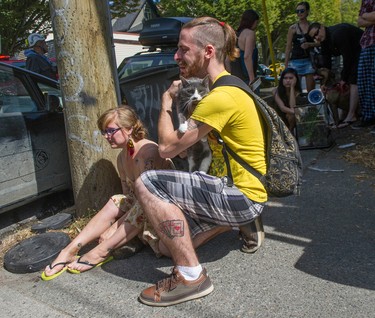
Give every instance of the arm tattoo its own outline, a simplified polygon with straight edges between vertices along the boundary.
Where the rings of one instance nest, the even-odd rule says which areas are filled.
[[[169,238],[172,239],[176,237],[183,237],[184,235],[184,224],[183,220],[170,220],[159,223],[159,227],[160,231]]]

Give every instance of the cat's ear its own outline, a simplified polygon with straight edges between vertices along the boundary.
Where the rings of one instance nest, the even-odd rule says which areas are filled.
[[[180,79],[182,83],[182,86],[184,86],[188,85],[188,80],[182,76],[180,76]]]

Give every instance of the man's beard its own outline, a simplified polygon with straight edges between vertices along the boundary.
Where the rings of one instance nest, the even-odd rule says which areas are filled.
[[[194,77],[198,77],[202,78],[207,74],[203,65],[204,64],[201,65],[195,61],[188,65],[186,63],[182,63],[183,68],[184,66],[183,74],[180,74],[186,78]]]

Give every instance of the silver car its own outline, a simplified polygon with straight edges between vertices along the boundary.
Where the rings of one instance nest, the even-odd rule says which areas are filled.
[[[29,71],[0,62],[0,214],[30,202],[51,193],[72,188],[64,122],[64,115],[62,109],[61,94],[58,82]]]

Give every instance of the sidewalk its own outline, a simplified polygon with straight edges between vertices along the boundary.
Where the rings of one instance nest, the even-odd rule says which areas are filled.
[[[197,251],[202,263],[207,269],[215,288],[213,293],[204,298],[165,308],[153,308],[141,304],[136,300],[141,290],[170,273],[171,261],[166,258],[156,259],[150,248],[145,248],[138,254],[128,259],[115,261],[81,275],[65,274],[49,282],[40,281],[40,273],[12,274],[0,268],[0,317],[228,317],[327,317],[332,318],[373,317],[375,310],[375,214],[375,172],[359,164],[353,164],[343,159],[343,155],[351,151],[354,147],[341,149],[336,145],[328,149],[303,150],[304,170],[302,191],[300,196],[281,199],[271,199],[265,209],[263,218],[266,234],[265,245],[256,253],[250,256],[239,251],[240,244],[235,231],[224,233]],[[341,145],[351,143],[375,143],[375,137],[367,131],[354,131],[349,128],[336,132],[336,144]]]

